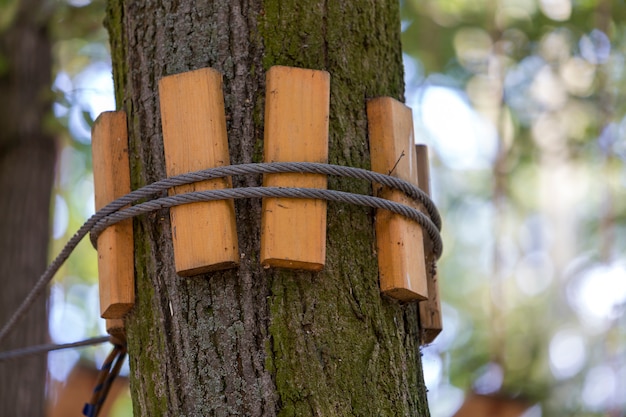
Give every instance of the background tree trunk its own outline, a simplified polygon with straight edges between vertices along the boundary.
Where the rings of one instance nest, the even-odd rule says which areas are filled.
[[[138,303],[127,319],[133,401],[136,415],[236,415],[255,416],[294,415],[399,415],[428,416],[420,359],[416,304],[401,305],[379,294],[372,209],[328,203],[327,267],[321,274],[263,269],[259,266],[260,201],[236,201],[241,266],[236,270],[185,279],[175,275],[168,212],[162,211],[135,220],[135,260]],[[331,75],[330,134],[330,163],[369,168],[366,111],[366,99],[383,95],[403,99],[403,78],[398,5],[396,0],[321,1],[317,0],[274,1],[242,0],[203,2],[184,0],[157,2],[110,0],[107,23],[111,40],[117,103],[128,115],[133,188],[165,177],[157,82],[163,76],[210,66],[223,72],[231,164],[262,161],[265,70],[275,64],[327,70]],[[329,178],[329,188],[371,194],[371,185],[359,181]],[[234,178],[234,186],[257,186],[261,177]]]
[[[32,287],[46,266],[48,253],[50,202],[56,152],[53,137],[44,131],[44,121],[50,111],[51,95],[51,46],[47,31],[47,18],[40,13],[43,4],[38,0],[24,0],[19,3],[19,8],[10,26],[0,36],[0,145],[0,277],[2,288],[0,292],[0,323],[5,323]],[[44,416],[44,397],[46,377],[46,356],[41,355],[0,364],[0,416]],[[31,308],[25,317],[0,346],[0,351],[44,343],[48,327],[45,298],[41,297]]]

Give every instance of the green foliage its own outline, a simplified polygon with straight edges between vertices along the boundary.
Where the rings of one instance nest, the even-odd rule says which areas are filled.
[[[0,34],[2,34],[12,23],[15,18],[17,12],[19,7],[19,0],[0,0]]]
[[[418,141],[427,141],[435,151],[435,192],[445,220],[444,233],[446,252],[440,266],[442,291],[451,333],[427,350],[450,366],[434,379],[429,389],[435,393],[451,384],[464,390],[495,390],[541,403],[544,416],[585,415],[607,412],[623,413],[626,408],[617,385],[605,384],[605,395],[592,391],[599,371],[611,382],[623,374],[623,346],[606,344],[607,337],[625,338],[625,333],[618,326],[626,296],[619,286],[596,294],[580,291],[598,280],[621,282],[626,277],[623,266],[624,240],[618,230],[624,229],[623,202],[625,108],[621,98],[626,88],[624,7],[620,1],[575,1],[561,1],[507,0],[495,1],[402,1],[403,46],[419,70],[408,84],[417,86],[416,96]],[[443,142],[430,127],[424,94],[433,86],[447,86],[466,99],[474,113],[487,122],[495,134],[495,152],[483,147],[473,151],[486,155],[490,166],[461,167],[447,155],[451,147],[462,145],[463,137]],[[609,304],[615,310],[600,314],[588,306]],[[490,363],[502,369],[502,378],[486,373]],[[492,381],[494,387],[485,389],[484,381]],[[491,143],[484,135],[479,144]]]

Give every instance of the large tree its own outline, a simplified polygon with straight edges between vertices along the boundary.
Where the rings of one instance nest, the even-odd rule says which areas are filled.
[[[137,304],[126,320],[130,356],[132,395],[136,415],[235,415],[258,416],[289,415],[428,415],[420,358],[417,304],[404,304],[382,297],[379,292],[372,209],[328,203],[327,263],[324,272],[312,273],[261,268],[259,260],[261,201],[243,200],[235,202],[241,262],[237,269],[184,279],[175,273],[168,213],[161,212],[135,219],[135,257]],[[309,0],[147,1],[109,0],[106,23],[110,34],[117,104],[128,116],[132,185],[136,188],[166,177],[157,84],[160,77],[209,66],[223,72],[228,135],[232,164],[262,161],[265,71],[274,64],[326,70],[331,76],[329,163],[369,168],[366,110],[367,98],[389,96],[402,100],[404,87],[400,38],[399,6],[397,0],[361,0],[343,1]],[[329,178],[329,188],[369,194],[372,186],[359,181]],[[234,186],[259,186],[260,176],[234,178]]]
[[[2,23],[9,26],[0,27],[0,134],[0,281],[0,323],[6,323],[46,266],[48,253],[50,201],[56,153],[54,139],[44,128],[50,110],[51,98],[50,88],[52,71],[51,44],[48,32],[49,15],[40,0],[25,0],[14,3],[15,8],[5,5]],[[40,356],[0,364],[0,416],[25,415],[36,416],[44,414],[44,396],[46,376],[46,356]],[[0,345],[0,351],[45,343],[48,328],[45,298],[40,298],[31,308],[25,317]]]

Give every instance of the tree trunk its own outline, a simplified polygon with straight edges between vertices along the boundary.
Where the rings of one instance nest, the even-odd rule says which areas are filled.
[[[0,141],[0,277],[2,288],[0,292],[0,323],[4,324],[34,285],[47,263],[49,232],[50,201],[56,152],[53,138],[44,131],[44,121],[50,111],[51,59],[51,46],[47,31],[47,20],[38,12],[43,5],[37,0],[22,0],[9,28],[0,35]],[[42,355],[0,364],[0,416],[20,415],[43,416],[47,358]],[[45,298],[41,297],[31,308],[25,317],[0,345],[2,351],[46,342],[48,325]]]
[[[239,269],[183,279],[174,272],[169,216],[166,210],[135,219],[135,256],[137,303],[127,320],[132,392],[135,415],[243,415],[247,416],[428,415],[419,351],[416,303],[403,305],[380,296],[373,226],[374,212],[368,208],[328,203],[327,265],[322,273],[265,270],[259,265],[261,201],[243,200],[235,202],[241,262]],[[326,70],[331,76],[329,163],[368,168],[369,162],[365,100],[381,95],[403,99],[403,78],[398,5],[396,0],[321,1],[317,0],[272,1],[268,0],[197,2],[190,0],[155,2],[109,0],[107,23],[111,40],[117,103],[128,114],[132,184],[136,188],[165,177],[157,82],[163,76],[210,66],[223,73],[231,164],[262,162],[265,71],[274,64]],[[329,188],[371,194],[371,186],[361,181],[329,178]],[[233,178],[234,187],[261,185],[261,176]]]

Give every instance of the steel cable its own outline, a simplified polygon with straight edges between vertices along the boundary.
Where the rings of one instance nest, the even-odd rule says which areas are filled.
[[[227,199],[277,197],[322,199],[360,205],[388,210],[416,221],[424,228],[433,246],[433,251],[437,258],[442,254],[443,246],[439,232],[441,228],[441,218],[434,204],[427,194],[409,182],[390,176],[373,172],[363,169],[329,164],[301,162],[275,162],[271,163],[258,163],[223,166],[175,176],[152,183],[111,202],[89,218],[72,237],[40,277],[32,289],[0,331],[0,342],[4,339],[36,299],[44,290],[59,269],[86,234],[92,231],[92,244],[97,240],[97,236],[104,228],[122,220],[155,210],[193,202]],[[167,197],[151,199],[156,195],[177,186],[235,175],[264,174],[278,174],[280,173],[312,173],[366,180],[399,190],[420,203],[425,209],[427,215],[411,207],[380,198],[334,190],[297,188],[259,187],[235,188],[205,191],[199,191]],[[148,197],[152,200],[137,204],[128,208],[123,208]]]

